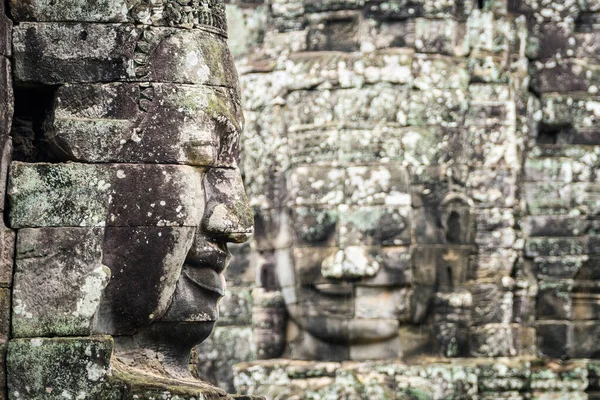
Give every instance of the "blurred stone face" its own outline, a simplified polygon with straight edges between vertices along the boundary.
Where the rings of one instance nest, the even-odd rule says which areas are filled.
[[[396,162],[375,165],[356,160],[348,162],[297,166],[289,172],[290,210],[289,228],[293,235],[294,245],[289,251],[280,251],[277,260],[278,274],[288,310],[296,322],[313,335],[328,342],[353,344],[385,340],[395,337],[400,323],[408,322],[410,318],[411,276],[408,247],[410,243],[410,200],[407,170]],[[296,276],[294,284],[284,281],[288,276]]]
[[[41,122],[43,143],[24,141],[18,150],[22,158],[12,163],[9,186],[11,226],[19,230],[15,292],[14,326],[16,337],[111,334],[117,342],[117,355],[139,351],[131,360],[136,364],[145,351],[161,354],[159,364],[172,375],[186,375],[190,349],[209,335],[218,317],[218,302],[225,292],[223,273],[229,262],[228,242],[245,242],[252,233],[253,220],[238,167],[240,133],[243,125],[237,76],[224,34],[224,7],[217,1],[198,10],[179,10],[181,14],[156,14],[157,7],[134,7],[130,15],[112,15],[109,19],[128,18],[142,24],[23,22],[14,32],[16,79],[20,82],[40,82],[53,91]],[[16,6],[16,13],[48,15],[43,4]],[[82,18],[96,10],[93,4],[73,7],[74,18]],[[128,11],[124,4],[117,11]]]

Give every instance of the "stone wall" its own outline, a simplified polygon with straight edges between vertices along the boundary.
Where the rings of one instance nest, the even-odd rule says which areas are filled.
[[[234,1],[229,4],[230,44],[236,54],[243,90],[246,121],[243,165],[248,192],[255,209],[257,233],[251,247],[236,261],[249,272],[242,286],[232,273],[232,296],[243,290],[244,320],[238,319],[234,330],[222,325],[208,350],[199,349],[201,371],[208,377],[221,347],[231,360],[248,361],[273,358],[333,361],[373,359],[427,359],[463,367],[488,357],[511,357],[515,360],[596,358],[598,354],[597,278],[600,145],[599,110],[600,2],[584,0],[538,1],[455,0],[447,1]],[[340,333],[338,342],[320,339],[307,320],[334,315],[347,322],[345,333],[364,320],[381,331],[396,324],[397,337],[379,346],[352,345]],[[251,394],[253,378],[255,387],[309,384],[294,374],[299,367],[286,360],[235,366],[236,388]],[[357,265],[326,263],[332,252],[356,248],[354,255],[377,253],[379,265],[376,273]],[[317,294],[306,296],[301,288],[351,280],[352,294],[342,303]],[[336,380],[347,368],[331,365],[313,376]],[[253,339],[252,351],[230,355],[232,344]],[[536,393],[562,391],[528,381]],[[218,379],[222,386],[233,387],[229,372]],[[546,367],[536,361],[527,374]],[[583,399],[588,383],[575,389]],[[229,302],[221,309],[227,314],[234,310]],[[588,391],[595,391],[593,372]],[[250,322],[247,307],[253,303]],[[333,325],[322,318],[321,326]]]

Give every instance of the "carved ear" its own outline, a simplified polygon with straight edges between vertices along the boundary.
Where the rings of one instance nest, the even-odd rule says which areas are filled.
[[[261,288],[257,288],[252,291],[252,295],[254,303],[252,318],[252,323],[258,359],[267,359],[280,357],[284,352],[286,344],[286,330],[288,319],[284,301],[281,292],[277,291],[268,292]]]

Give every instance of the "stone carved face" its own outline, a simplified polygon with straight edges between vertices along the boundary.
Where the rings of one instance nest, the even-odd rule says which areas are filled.
[[[295,241],[288,260],[278,259],[280,282],[291,315],[312,334],[327,341],[339,341],[351,343],[388,339],[396,335],[399,321],[409,320],[408,299],[410,294],[406,287],[410,272],[407,262],[401,262],[407,254],[404,246],[411,240],[408,224],[410,201],[408,196],[406,170],[393,163],[373,167],[354,162],[338,166],[300,166],[291,170],[289,186],[291,194],[291,228]],[[293,266],[297,283],[292,289],[285,280],[292,272],[283,270]],[[371,192],[374,181],[379,188],[377,192]],[[374,325],[373,318],[380,318]]]
[[[225,291],[223,272],[229,263],[228,242],[242,243],[251,236],[253,221],[237,164],[239,153],[239,137],[243,123],[236,72],[223,35],[213,30],[166,28],[156,19],[154,27],[138,28],[131,24],[96,24],[26,23],[15,31],[17,79],[54,85],[53,104],[44,117],[44,145],[34,157],[12,162],[9,186],[11,227],[19,229],[16,260],[14,327],[16,337],[110,334],[116,339],[116,355],[135,368],[152,369],[173,377],[188,377],[189,350],[209,335],[218,317],[217,303]],[[49,283],[48,274],[59,274],[66,271],[59,281],[72,281],[56,291],[42,291]],[[28,47],[28,43],[47,43],[42,54],[38,47]],[[29,68],[32,57],[39,60],[36,69]],[[51,162],[46,162],[39,154],[52,154]],[[83,61],[73,64],[68,58],[75,57]],[[35,309],[42,301],[47,307]],[[48,40],[60,35],[61,41]]]
[[[372,141],[354,154],[339,157],[336,151],[316,149],[309,159],[305,155],[292,153],[291,158],[296,161],[286,174],[288,204],[280,216],[284,231],[290,232],[292,247],[277,250],[274,260],[280,287],[290,316],[301,328],[320,341],[329,343],[328,348],[380,344],[392,353],[385,355],[373,353],[372,357],[379,358],[396,357],[398,352],[397,340],[399,327],[411,321],[412,276],[410,251],[411,235],[411,205],[408,170],[397,157],[378,157],[376,146],[385,146],[390,155],[394,150],[394,134],[388,134],[387,143],[378,143],[376,139],[380,133],[377,128],[364,129],[334,128],[330,130],[308,131],[294,134],[320,137],[315,142],[331,144],[336,136],[349,141],[351,137],[368,137]],[[311,356],[319,358],[348,358],[343,351]]]
[[[456,326],[462,329],[471,297],[464,290],[473,249],[473,224],[472,205],[465,191],[464,179],[457,171],[437,166],[439,148],[434,129],[361,121],[322,128],[313,126],[294,126],[288,132],[290,163],[285,174],[285,204],[273,214],[264,210],[257,229],[258,247],[268,251],[271,244],[275,250],[273,259],[265,258],[267,269],[274,264],[279,287],[292,323],[286,332],[288,357],[314,360],[385,359],[431,354],[442,351],[444,337],[453,337]],[[460,316],[458,321],[444,319],[446,314]],[[346,99],[340,89],[338,99]],[[306,103],[312,100],[309,91]]]

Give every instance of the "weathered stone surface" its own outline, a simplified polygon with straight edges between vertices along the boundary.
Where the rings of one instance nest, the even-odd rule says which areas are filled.
[[[9,185],[9,196],[11,203],[11,226],[15,228],[33,227],[98,226],[198,226],[204,204],[204,195],[201,182],[204,174],[201,169],[185,166],[118,164],[95,165],[71,163],[63,164],[36,164],[12,163]],[[147,196],[149,192],[153,193],[152,197]],[[178,194],[178,198],[174,198],[174,194]]]
[[[233,381],[232,366],[240,362],[253,361],[256,357],[256,349],[254,345],[253,338],[254,334],[251,327],[237,327],[230,326],[226,327],[217,327],[210,338],[196,348],[198,371],[198,375],[203,379],[208,381],[217,383],[219,387],[225,389],[229,392],[233,393],[237,390],[231,385]]]
[[[165,26],[174,26],[188,29],[197,28],[213,29],[225,36],[227,27],[225,17],[225,6],[219,2],[203,3],[201,7],[197,2],[191,5],[168,1],[161,3],[154,3],[143,0],[126,1],[122,0],[113,1],[105,0],[90,2],[75,0],[64,2],[59,6],[45,0],[30,0],[22,1],[10,0],[12,18],[19,21],[58,22],[70,21],[75,22],[134,22],[142,25]]]
[[[102,244],[103,253],[102,263],[111,270],[111,279],[101,300],[93,328],[95,332],[114,335],[133,334],[138,327],[148,325],[153,321],[164,317],[168,320],[182,321],[173,313],[181,311],[183,320],[215,321],[218,315],[215,298],[219,296],[212,292],[204,293],[202,288],[188,281],[196,279],[193,272],[181,270],[193,241],[194,227],[159,227],[106,227]],[[197,304],[189,305],[185,296],[179,297],[176,289],[179,279],[184,286],[183,294],[188,294],[185,290],[192,292]],[[165,316],[170,307],[173,311]]]
[[[11,297],[11,293],[9,289],[2,288],[0,291],[0,343],[4,352],[4,347],[9,338],[10,328]],[[0,380],[0,386],[5,386],[1,378]],[[3,376],[3,373],[0,373],[0,376]]]
[[[70,336],[83,336],[91,334],[92,322],[97,311],[103,291],[110,279],[110,270],[102,264],[102,244],[104,232],[101,228],[48,228],[44,229],[23,229],[19,231],[17,244],[13,296],[13,307],[12,330],[14,337]]]
[[[243,121],[237,94],[231,89],[157,83],[143,85],[125,83],[121,84],[86,85],[67,85],[60,88],[57,93],[55,115],[48,136],[49,141],[57,146],[69,160],[87,162],[129,162],[197,165],[204,166],[234,167],[239,156],[238,143]]]
[[[536,324],[538,350],[542,355],[554,358],[565,358],[572,347],[573,341],[572,323],[560,321],[541,321]]]
[[[117,391],[111,390],[109,383],[110,356],[112,351],[112,339],[104,337],[86,338],[40,338],[12,340],[9,344],[7,359],[9,395],[11,399],[60,399],[66,396],[74,398],[83,394],[97,398],[121,399],[122,394]]]
[[[11,62],[8,58],[0,55],[0,133],[3,137],[2,142],[2,148],[6,146],[7,141],[4,137],[9,134],[12,122],[14,109],[13,84]],[[6,152],[3,150],[3,159]]]
[[[51,21],[98,22],[127,22],[126,18],[128,10],[127,3],[121,0],[114,1],[110,0],[104,0],[93,2],[74,0],[63,2],[59,5],[53,4],[45,0],[27,0],[23,1],[11,0],[9,4],[12,18],[18,21],[31,21],[31,20],[43,22]]]
[[[0,287],[8,287],[12,284],[15,247],[15,232],[2,224],[0,227]]]
[[[11,30],[13,26],[12,21],[6,14],[6,5],[2,4],[0,7],[0,55],[5,56],[10,56],[12,52]]]
[[[237,79],[230,54],[224,37],[200,30],[184,30],[165,28],[151,28],[143,30],[131,24],[43,23],[22,23],[13,31],[15,80],[19,82],[41,82],[46,84],[118,82],[127,81],[164,82],[213,85],[237,89]]]

